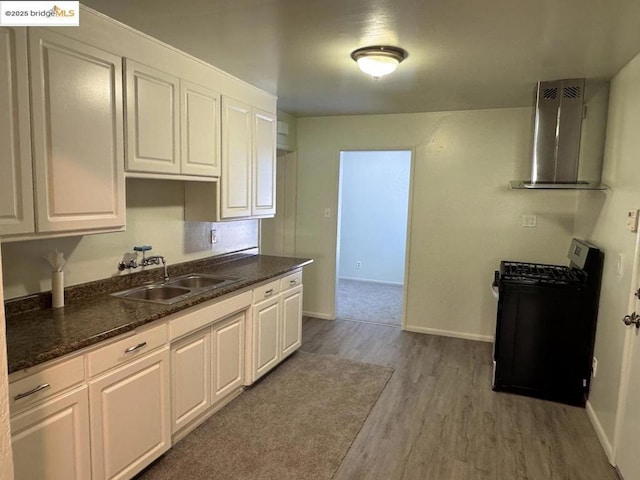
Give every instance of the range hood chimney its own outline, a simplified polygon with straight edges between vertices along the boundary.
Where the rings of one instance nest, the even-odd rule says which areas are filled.
[[[585,79],[566,79],[554,81],[538,82],[537,87],[531,176],[531,180],[510,182],[513,189],[573,189],[602,190],[608,188],[600,183],[601,166],[604,143],[604,128],[606,122],[601,119],[593,121],[591,131],[583,131],[583,119],[586,119]],[[588,169],[583,169],[581,163],[588,157],[592,163],[596,162],[594,173],[594,165],[589,166],[588,179],[581,179],[580,174]],[[594,113],[606,119],[606,104],[608,100],[608,84],[604,94],[605,108],[596,108]],[[594,97],[602,103],[602,94]]]

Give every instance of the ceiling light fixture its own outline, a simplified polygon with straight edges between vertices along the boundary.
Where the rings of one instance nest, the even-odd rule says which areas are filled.
[[[356,61],[360,70],[376,79],[380,77],[391,73],[396,70],[397,66],[408,56],[408,52],[402,48],[391,46],[370,46],[354,50],[351,54],[351,58]]]

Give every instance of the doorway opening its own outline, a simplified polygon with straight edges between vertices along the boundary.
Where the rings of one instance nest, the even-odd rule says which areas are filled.
[[[336,264],[336,318],[389,325],[399,327],[404,325],[405,274],[407,257],[407,247],[412,151],[408,150],[379,150],[375,151],[340,151],[337,249]]]

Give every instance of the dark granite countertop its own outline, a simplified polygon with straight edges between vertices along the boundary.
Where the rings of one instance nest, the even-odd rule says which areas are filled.
[[[127,332],[146,324],[206,301],[238,291],[309,264],[312,260],[299,258],[241,254],[228,257],[216,257],[184,263],[170,267],[170,276],[198,272],[240,278],[241,280],[228,286],[198,295],[170,305],[155,304],[113,297],[109,294],[161,278],[160,269],[93,282],[65,289],[66,306],[55,310],[50,307],[50,292],[5,302],[8,361],[8,372],[12,373],[45,362]]]

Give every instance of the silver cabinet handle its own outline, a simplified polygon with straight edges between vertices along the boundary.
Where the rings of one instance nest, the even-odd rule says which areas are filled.
[[[146,346],[147,344],[147,342],[142,342],[138,344],[138,345],[130,347],[124,350],[125,355],[126,354],[131,353],[137,350]]]
[[[270,289],[266,291],[265,292],[265,297],[268,296],[272,295],[274,291],[272,290],[274,289]]]
[[[14,397],[14,401],[16,401],[34,394],[39,392],[48,388],[50,388],[50,384],[46,383],[38,386],[33,389],[26,392],[22,393],[19,394]]]

